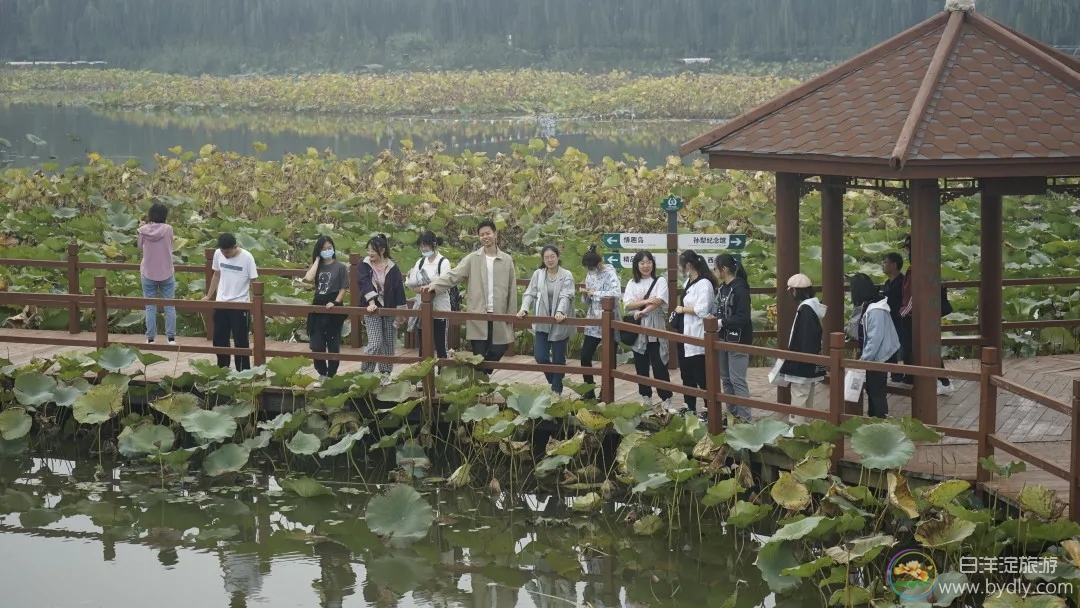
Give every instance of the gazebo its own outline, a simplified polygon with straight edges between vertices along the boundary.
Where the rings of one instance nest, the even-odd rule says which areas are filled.
[[[980,195],[981,238],[979,318],[980,335],[972,338],[974,345],[1001,347],[1003,236],[1002,196],[1079,190],[1071,176],[1080,176],[1080,61],[974,11],[974,0],[948,0],[944,11],[790,91],[681,146],[683,157],[698,149],[708,156],[711,168],[771,171],[776,173],[776,208],[778,344],[786,344],[795,313],[794,303],[785,294],[785,279],[800,270],[800,198],[811,189],[821,190],[823,299],[834,310],[824,318],[825,334],[843,330],[844,318],[843,196],[848,189],[870,189],[890,194],[908,205],[912,240],[913,355],[916,366],[937,367],[941,362],[940,286],[941,264],[940,204],[961,196]],[[912,415],[928,424],[938,423],[935,379],[917,378],[913,394]]]

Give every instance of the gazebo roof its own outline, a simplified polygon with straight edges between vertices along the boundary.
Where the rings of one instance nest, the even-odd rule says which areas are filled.
[[[1080,61],[971,10],[946,10],[765,104],[754,109],[683,145],[680,151],[684,156],[698,149],[709,156],[712,167],[894,179],[960,177],[1054,176],[1080,174]]]

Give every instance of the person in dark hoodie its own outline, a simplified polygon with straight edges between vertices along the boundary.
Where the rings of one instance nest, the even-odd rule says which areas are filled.
[[[860,360],[882,363],[896,363],[900,342],[894,326],[886,297],[880,293],[877,287],[867,275],[859,273],[850,278],[850,287],[853,303],[857,314],[861,313],[857,331],[861,351]],[[888,415],[887,385],[887,372],[867,371],[864,387],[868,402],[868,416],[883,418]]]
[[[718,336],[724,341],[749,345],[753,343],[753,329],[751,317],[751,301],[747,274],[741,264],[730,254],[720,254],[715,259],[715,265],[720,283],[715,302],[715,315],[719,322]],[[747,376],[749,361],[749,354],[718,351],[718,355],[723,393],[750,398]],[[733,406],[728,409],[736,418],[744,422],[749,422],[751,417],[750,409],[743,406]]]
[[[904,258],[900,253],[890,252],[883,257],[882,264],[882,270],[887,278],[882,290],[887,299],[894,325],[901,339],[901,355],[905,354],[901,312],[903,305],[903,288],[905,281],[905,276],[902,271],[904,267]],[[891,374],[891,380],[896,383],[903,383],[906,378],[903,374]],[[905,359],[905,363],[911,363]]]
[[[349,286],[349,271],[347,265],[337,260],[334,242],[329,236],[320,236],[316,241],[312,254],[312,264],[304,278],[305,281],[314,282],[315,289],[312,305],[330,308],[343,305],[344,298]],[[307,331],[309,335],[309,347],[312,352],[340,353],[341,333],[345,319],[344,315],[321,313],[309,313],[307,320]],[[311,386],[319,387],[323,381],[336,375],[340,362],[336,360],[325,360],[315,359],[314,367],[319,375],[319,380]]]
[[[811,280],[806,274],[797,274],[790,277],[787,284],[789,293],[799,303],[790,335],[788,347],[789,351],[816,355],[820,354],[823,341],[823,333],[821,320],[826,314],[827,306],[821,303],[815,295]],[[786,360],[779,370],[780,380],[790,388],[792,406],[814,409],[814,401],[816,384],[824,380],[825,372],[823,367],[815,364],[790,360]],[[788,418],[792,424],[800,425],[809,421],[804,417],[792,415]]]
[[[399,324],[399,317],[376,315],[378,308],[404,308],[407,304],[402,273],[390,256],[386,235],[380,234],[367,241],[367,255],[358,266],[358,279],[361,296],[360,306],[366,307],[368,314],[363,317],[369,342],[364,352],[369,355],[394,355],[396,340],[396,330]],[[378,370],[382,378],[382,384],[389,384],[393,363],[378,363]],[[372,373],[376,368],[376,363],[364,361],[361,365],[361,372]]]
[[[913,365],[913,304],[912,299],[911,238],[908,234],[903,240],[903,248],[909,264],[908,272],[904,276],[902,287],[902,300],[900,316],[901,317],[899,333],[901,344],[901,358],[905,364]],[[947,296],[947,290],[943,284],[941,290],[940,316],[945,317],[953,312]],[[946,377],[939,377],[937,395],[947,395],[956,390],[951,385],[950,379]],[[896,380],[898,384],[910,386],[914,383],[910,376],[902,376]],[[940,366],[944,368],[943,361]]]
[[[162,204],[156,203],[149,208],[146,222],[141,223],[138,229],[137,247],[142,251],[142,259],[140,265],[143,298],[160,297],[170,300],[174,298],[176,286],[172,254],[174,233],[172,227],[167,222],[168,208]],[[147,304],[145,311],[147,343],[153,343],[157,333],[157,306]],[[165,328],[168,344],[175,345],[176,323],[175,306],[165,306]]]

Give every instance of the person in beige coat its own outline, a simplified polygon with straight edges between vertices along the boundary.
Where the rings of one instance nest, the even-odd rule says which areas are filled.
[[[494,223],[488,219],[479,224],[477,232],[482,248],[464,257],[458,265],[420,289],[435,292],[444,290],[467,281],[465,312],[483,314],[512,315],[518,313],[518,295],[516,285],[516,271],[512,257],[498,248],[498,236]],[[514,338],[513,324],[507,323],[494,323],[490,321],[469,321],[466,326],[466,337],[470,341],[473,354],[482,355],[486,361],[499,361]]]

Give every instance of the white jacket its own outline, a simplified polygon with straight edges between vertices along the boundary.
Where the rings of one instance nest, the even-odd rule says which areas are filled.
[[[682,306],[693,310],[695,312],[686,312],[683,317],[683,335],[699,338],[704,338],[704,327],[703,318],[712,314],[712,306],[715,295],[711,282],[707,278],[702,278],[692,285],[686,292]],[[684,352],[687,357],[702,355],[706,352],[704,347],[693,345],[684,345]]]

